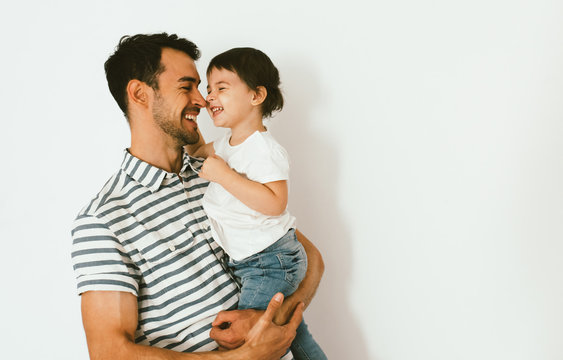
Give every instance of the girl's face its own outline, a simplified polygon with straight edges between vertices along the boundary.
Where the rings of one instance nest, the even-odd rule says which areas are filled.
[[[236,73],[225,69],[219,69],[213,68],[208,76],[207,97],[207,109],[209,114],[213,121],[215,126],[231,128],[238,126],[251,118],[256,109],[253,101],[256,93],[249,88],[244,81],[240,79]]]

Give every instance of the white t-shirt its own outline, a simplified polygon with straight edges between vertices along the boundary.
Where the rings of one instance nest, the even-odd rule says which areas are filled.
[[[279,216],[271,216],[265,215],[250,208],[232,195],[217,183],[211,182],[203,198],[203,205],[211,224],[211,229],[213,237],[232,258],[238,261],[263,250],[282,237],[290,228],[295,227],[295,218],[286,210]],[[289,159],[286,151],[271,135],[268,131],[264,132],[257,131],[250,136],[242,143],[233,147],[229,143],[231,135],[230,130],[226,135],[214,142],[215,153],[226,161],[229,166],[252,181],[263,183],[289,179]]]

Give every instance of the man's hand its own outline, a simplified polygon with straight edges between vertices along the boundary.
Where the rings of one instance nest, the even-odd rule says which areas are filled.
[[[264,314],[264,310],[245,309],[247,310],[241,310],[221,311],[213,322],[210,337],[218,343],[221,348],[226,349],[234,349],[239,347],[244,344],[245,338],[251,329],[256,323],[260,317]]]
[[[280,326],[274,324],[272,320],[275,314],[281,306],[283,301],[283,294],[277,293],[272,299],[263,315],[259,317],[258,321],[249,331],[243,346],[233,351],[233,355],[238,354],[244,359],[253,359],[276,360],[281,358],[290,346],[296,335],[296,330],[302,319],[304,304],[300,303],[297,307],[290,320],[286,325]]]

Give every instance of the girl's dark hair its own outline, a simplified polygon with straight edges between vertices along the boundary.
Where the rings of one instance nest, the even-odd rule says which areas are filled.
[[[195,61],[200,58],[200,52],[196,45],[187,39],[180,38],[175,34],[159,33],[157,34],[139,34],[131,36],[123,36],[116,48],[114,53],[108,58],[104,65],[107,80],[110,91],[121,110],[127,115],[127,100],[126,87],[130,80],[136,79],[146,83],[154,89],[158,91],[158,75],[164,71],[164,67],[161,63],[162,48],[171,48],[184,52]]]
[[[273,112],[282,110],[284,102],[280,87],[280,79],[278,70],[274,65],[268,56],[261,51],[253,48],[245,47],[240,48],[234,48],[224,52],[214,57],[209,64],[207,70],[207,75],[209,75],[213,69],[225,69],[236,73],[247,85],[250,89],[255,90],[260,86],[266,87],[267,95],[262,105],[262,111],[263,117],[271,117]]]

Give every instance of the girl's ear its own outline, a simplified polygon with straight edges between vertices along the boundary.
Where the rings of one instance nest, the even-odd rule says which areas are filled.
[[[149,100],[149,96],[147,92],[148,85],[140,80],[134,79],[129,81],[126,88],[128,99],[129,105],[135,105],[144,107],[148,106]]]
[[[258,86],[256,90],[254,92],[252,99],[252,105],[258,105],[262,104],[265,100],[267,96],[267,91],[265,87],[263,86]]]

